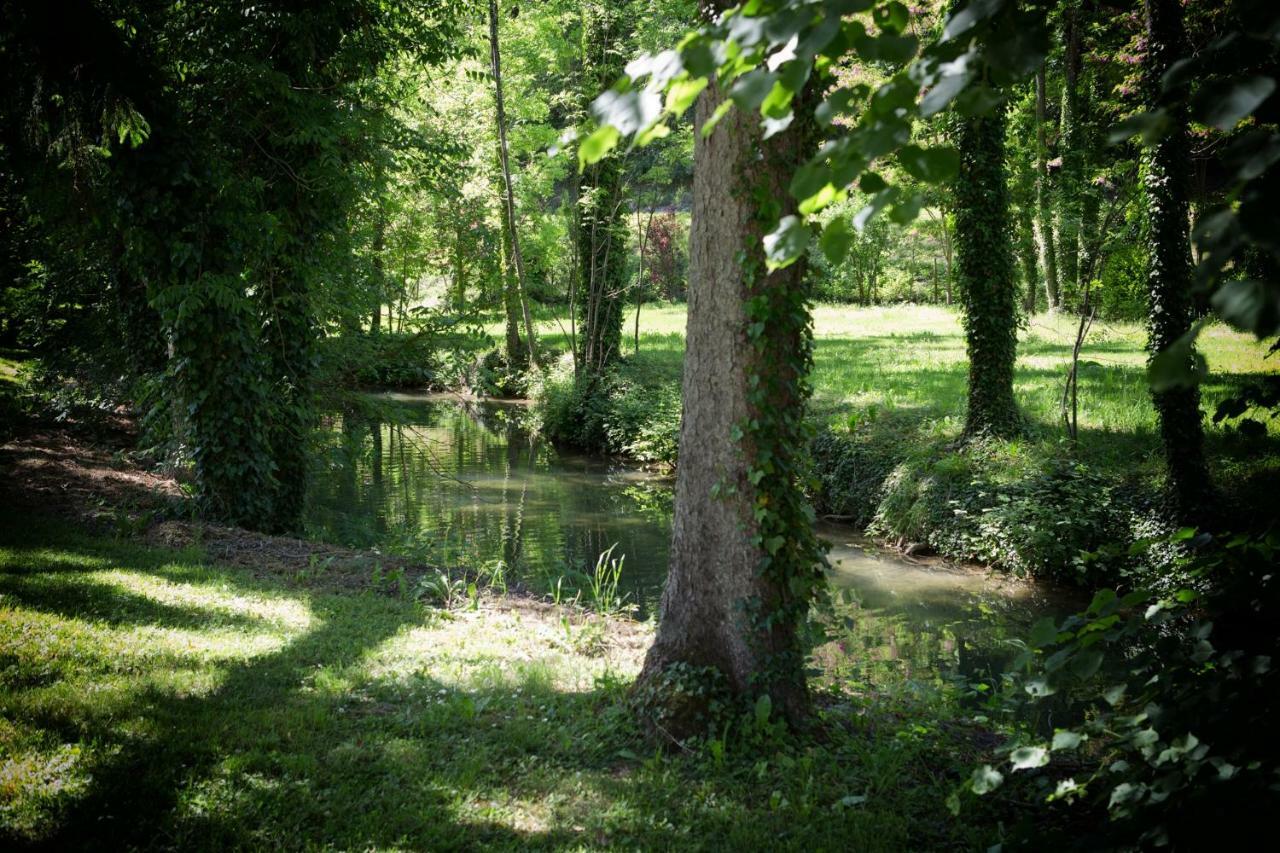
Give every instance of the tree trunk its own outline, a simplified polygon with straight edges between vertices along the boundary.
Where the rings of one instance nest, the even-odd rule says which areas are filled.
[[[1008,437],[1019,432],[1020,420],[1013,393],[1013,380],[1017,341],[1017,290],[1014,273],[1008,191],[1005,170],[1005,112],[997,109],[991,117],[965,118],[958,133],[961,164],[955,187],[957,260],[969,365],[968,404],[965,434]]]
[[[517,295],[523,316],[527,340],[529,360],[537,365],[536,343],[527,296],[526,278],[518,236],[507,139],[504,98],[502,85],[497,0],[489,0],[489,27],[491,70],[494,82],[497,134],[500,166],[504,188],[504,202],[506,223],[509,230],[509,245],[516,275],[515,280]],[[514,354],[509,350],[509,358]]]
[[[626,240],[625,212],[622,195],[625,175],[622,159],[614,155],[587,167],[581,178],[578,207],[579,279],[582,285],[580,309],[581,327],[579,363],[590,376],[597,376],[620,357],[624,302],[627,287],[624,248]],[[626,53],[624,41],[631,28],[628,3],[592,0],[583,6],[582,80],[587,103],[622,75]]]
[[[1064,65],[1064,88],[1061,100],[1060,135],[1061,171],[1058,182],[1058,241],[1060,285],[1068,291],[1067,300],[1077,305],[1081,289],[1079,278],[1079,244],[1084,162],[1084,128],[1082,123],[1080,73],[1081,69],[1082,33],[1081,9],[1068,2],[1063,8],[1063,34],[1065,42]]]
[[[505,354],[509,365],[525,365],[528,354],[520,336],[520,303],[518,285],[511,251],[512,233],[511,223],[506,214],[504,197],[501,224],[501,262],[499,272],[502,284],[501,297],[505,320]]]
[[[1059,303],[1059,283],[1050,188],[1048,172],[1048,153],[1045,128],[1046,114],[1045,70],[1043,64],[1036,73],[1037,194],[1039,218],[1037,222],[1041,255],[1041,262],[1044,273],[1047,304],[1047,311],[1056,311]]]
[[[1189,331],[1194,314],[1188,211],[1189,184],[1188,169],[1187,108],[1176,99],[1164,104],[1162,94],[1162,76],[1176,60],[1189,54],[1179,0],[1145,0],[1148,47],[1143,82],[1149,105],[1165,107],[1173,122],[1168,132],[1145,152],[1144,186],[1147,204],[1149,309],[1148,314],[1148,352],[1152,356],[1165,350]],[[1211,502],[1211,485],[1204,453],[1199,389],[1194,386],[1153,393],[1170,481],[1181,521],[1192,523],[1202,521]]]
[[[1028,316],[1034,315],[1038,301],[1039,275],[1035,245],[1034,220],[1031,208],[1025,205],[1019,207],[1017,236],[1018,242],[1018,251],[1024,282],[1023,307]]]
[[[770,274],[765,271],[760,239],[766,227],[757,197],[777,200],[774,212],[782,216],[796,209],[788,189],[792,168],[807,156],[811,124],[800,105],[791,128],[762,141],[759,115],[732,109],[706,139],[699,131],[727,95],[713,84],[697,100],[687,340],[683,377],[683,407],[669,572],[661,602],[659,628],[635,689],[654,733],[678,739],[706,732],[705,702],[680,689],[687,678],[712,679],[734,697],[770,696],[773,708],[797,725],[810,709],[797,627],[804,618],[814,585],[821,582],[820,557],[796,474],[805,445],[801,433],[812,341],[803,260]]]
[[[384,261],[383,257],[384,247],[385,221],[379,204],[379,211],[375,221],[372,254],[374,304],[371,316],[370,331],[375,335],[380,333],[382,314],[382,306],[385,299],[384,274]]]

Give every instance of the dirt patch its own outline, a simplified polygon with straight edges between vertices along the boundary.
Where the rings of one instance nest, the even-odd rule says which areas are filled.
[[[72,430],[41,429],[21,435],[0,446],[0,496],[10,505],[96,524],[108,519],[134,518],[164,510],[177,510],[186,499],[176,478],[145,469],[136,462],[124,441],[129,434],[122,430],[107,437],[94,439],[78,435]]]

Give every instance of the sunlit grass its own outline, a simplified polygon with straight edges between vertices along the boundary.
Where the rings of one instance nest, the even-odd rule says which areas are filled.
[[[943,438],[959,435],[966,401],[967,364],[961,318],[955,309],[938,306],[897,305],[867,308],[819,304],[814,311],[813,412],[823,422],[842,427],[852,414],[863,418],[893,411],[914,415],[925,435]],[[1145,375],[1145,332],[1139,323],[1100,321],[1093,325],[1082,352],[1078,396],[1078,416],[1082,437],[1079,451],[1086,456],[1124,467],[1153,461],[1158,451],[1155,416]],[[1063,439],[1062,396],[1079,318],[1061,312],[1034,316],[1020,332],[1015,391],[1022,411],[1032,429],[1032,441],[1056,443]],[[1220,451],[1241,456],[1255,451],[1241,444],[1226,425],[1214,425],[1210,419],[1219,402],[1253,377],[1280,370],[1280,362],[1266,358],[1267,346],[1220,324],[1209,324],[1199,339],[1212,373],[1202,388],[1206,432]],[[642,308],[640,352],[628,369],[650,376],[647,381],[679,382],[686,314],[684,305],[655,305]],[[547,346],[564,347],[567,341],[553,320],[542,320]],[[629,314],[623,340],[629,354],[634,352]],[[1280,436],[1280,421],[1267,420],[1271,436]]]
[[[87,535],[66,526],[12,514],[0,520],[0,842],[79,847],[424,849],[492,847],[657,848],[718,846],[899,849],[919,839],[923,820],[928,838],[970,848],[991,842],[977,815],[950,822],[941,803],[968,760],[933,721],[943,709],[927,703],[874,723],[875,705],[825,747],[781,747],[719,759],[653,754],[642,742],[624,697],[648,641],[647,628],[610,629],[603,649],[587,652],[579,641],[586,624],[547,607],[486,599],[477,610],[444,613],[406,600],[290,586],[257,578],[248,570],[208,565],[196,551],[173,552]],[[849,795],[868,798],[855,809],[839,805]]]

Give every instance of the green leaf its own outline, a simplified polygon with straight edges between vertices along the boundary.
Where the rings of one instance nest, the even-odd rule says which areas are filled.
[[[1099,669],[1103,659],[1103,653],[1096,649],[1088,649],[1075,656],[1070,665],[1072,671],[1078,678],[1085,679],[1092,677]]]
[[[970,787],[973,792],[980,796],[996,789],[1003,783],[1003,775],[988,764],[973,771],[970,781]]]
[[[1044,747],[1034,746],[1025,746],[1014,750],[1010,755],[1010,763],[1014,771],[1039,768],[1049,763],[1049,753]]]
[[[1203,118],[1205,123],[1225,131],[1232,130],[1238,122],[1252,114],[1276,89],[1275,79],[1258,75],[1218,85],[1208,86],[1199,99],[1203,105]]]
[[[952,146],[941,146],[925,149],[915,145],[908,145],[899,151],[899,161],[907,173],[921,181],[935,184],[949,180],[957,174],[960,163],[959,151]]]
[[[705,89],[709,82],[708,78],[704,77],[680,79],[672,83],[667,90],[665,107],[668,112],[678,116],[683,114],[694,102],[700,93]]]
[[[774,89],[778,79],[778,75],[763,68],[758,68],[741,76],[734,82],[729,91],[730,98],[743,110],[757,111]]]
[[[925,202],[925,198],[921,193],[915,192],[896,202],[890,211],[889,218],[894,222],[900,225],[907,225],[916,219]]]
[[[1052,617],[1043,617],[1033,625],[1028,641],[1032,648],[1043,648],[1056,642],[1058,631],[1055,621]]]
[[[763,728],[768,722],[771,716],[772,706],[771,697],[767,694],[763,694],[756,701],[754,707],[754,717],[757,728]]]
[[[1197,323],[1185,334],[1163,351],[1155,355],[1148,366],[1148,380],[1151,387],[1157,393],[1182,387],[1193,387],[1199,385],[1207,374],[1207,363],[1203,355],[1195,350],[1194,344],[1201,327],[1201,323]]]
[[[811,238],[811,232],[795,215],[788,215],[782,219],[774,231],[764,237],[764,245],[767,265],[771,270],[782,268],[791,264],[801,256],[807,247]]]
[[[1137,113],[1119,122],[1108,131],[1108,143],[1115,144],[1124,142],[1136,135],[1140,135],[1144,144],[1150,145],[1162,137],[1167,131],[1170,125],[1169,116],[1162,109],[1156,111]]]
[[[845,217],[841,216],[830,221],[823,230],[819,243],[822,251],[828,260],[833,264],[839,264],[845,257],[854,240],[854,235]]]
[[[715,127],[734,106],[733,100],[726,100],[719,104],[714,112],[704,123],[700,130],[701,135],[705,138],[711,135]]]
[[[618,129],[611,125],[604,125],[595,130],[580,144],[578,152],[579,171],[588,165],[596,163],[605,157],[619,142],[621,135]]]
[[[1054,750],[1074,750],[1082,743],[1085,737],[1078,733],[1066,730],[1062,730],[1055,733],[1052,740],[1051,748]]]
[[[804,215],[810,215],[819,211],[835,201],[839,196],[839,192],[833,184],[827,183],[815,193],[804,199],[799,204],[799,212]]]
[[[1254,334],[1259,338],[1267,337],[1280,333],[1280,283],[1253,280],[1237,280],[1224,283],[1213,295],[1210,302],[1221,317],[1235,327]]]

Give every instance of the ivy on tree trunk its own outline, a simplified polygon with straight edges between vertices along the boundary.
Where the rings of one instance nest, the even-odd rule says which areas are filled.
[[[957,266],[969,364],[966,435],[1013,436],[1020,428],[1020,419],[1013,393],[1013,378],[1016,355],[1018,294],[1014,273],[1011,218],[1005,168],[1006,118],[1000,107],[989,116],[962,118],[959,131],[960,170],[955,184]]]
[[[684,396],[669,572],[661,602],[659,627],[635,690],[653,732],[678,739],[705,732],[707,705],[717,688],[736,698],[768,697],[770,706],[794,725],[803,722],[809,710],[800,634],[811,596],[822,581],[821,555],[801,486],[807,442],[802,409],[808,397],[812,339],[804,260],[775,271],[766,270],[760,241],[778,217],[794,213],[795,202],[788,190],[790,176],[810,151],[811,111],[797,105],[797,118],[790,128],[763,141],[759,114],[732,109],[706,138],[699,132],[727,96],[713,83],[697,100],[687,345],[683,379]]]
[[[1194,313],[1189,225],[1189,198],[1187,120],[1185,100],[1164,97],[1163,77],[1172,64],[1189,53],[1179,0],[1145,0],[1148,46],[1142,81],[1150,107],[1164,107],[1172,122],[1167,132],[1146,149],[1143,162],[1148,244],[1148,350],[1150,358],[1166,350],[1190,331]],[[1188,386],[1153,391],[1171,489],[1182,521],[1194,522],[1202,519],[1210,499],[1211,484],[1204,454],[1199,388]]]

